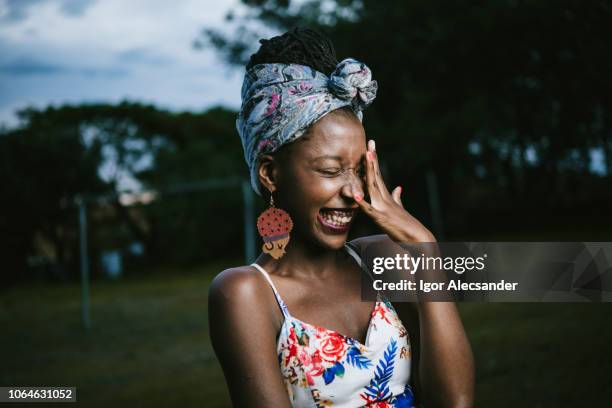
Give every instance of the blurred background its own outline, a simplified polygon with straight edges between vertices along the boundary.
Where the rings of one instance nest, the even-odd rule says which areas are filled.
[[[363,117],[368,137],[376,139],[387,186],[402,185],[404,206],[444,241],[611,241],[612,100],[611,1],[504,1],[236,0],[197,1],[37,0],[0,0],[0,359],[0,386],[76,386],[79,402],[90,406],[123,405],[167,406],[174,403],[215,407],[230,406],[224,379],[208,340],[207,291],[211,279],[223,269],[251,262],[259,252],[254,219],[266,206],[249,190],[247,169],[235,124],[245,63],[258,46],[258,39],[278,35],[297,25],[317,29],[333,39],[339,60],[350,56],[367,63],[379,85],[378,97]],[[608,347],[612,331],[605,323],[611,309],[607,304],[460,304],[461,311],[477,361],[477,406],[512,406],[605,405],[606,376],[600,374],[612,364]],[[352,232],[353,237],[379,232],[362,216]]]

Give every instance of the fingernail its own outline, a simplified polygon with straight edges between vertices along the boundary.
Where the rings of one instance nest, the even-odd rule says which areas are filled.
[[[355,196],[354,197],[356,201],[360,201],[364,198],[363,197],[361,194],[357,193],[353,195]]]
[[[368,141],[368,151],[375,151],[375,141],[372,139]]]
[[[372,150],[375,151],[376,151],[376,147],[375,140],[372,139],[371,141],[372,145]]]

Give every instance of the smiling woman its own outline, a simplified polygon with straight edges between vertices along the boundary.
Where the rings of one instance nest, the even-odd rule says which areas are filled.
[[[360,247],[372,241],[391,247],[395,242],[434,242],[435,237],[402,207],[399,186],[390,193],[382,180],[373,139],[367,143],[362,121],[363,111],[376,97],[377,86],[367,65],[350,58],[338,62],[331,42],[315,31],[297,28],[277,37],[260,41],[262,45],[247,66],[242,92],[242,106],[237,122],[251,176],[252,188],[277,210],[276,222],[286,213],[288,227],[264,236],[264,249],[271,236],[284,240],[282,251],[261,254],[254,264],[224,270],[212,281],[209,299],[210,338],[225,374],[233,404],[242,407],[410,407],[422,404],[434,406],[471,406],[473,397],[473,362],[470,348],[454,303],[393,304],[379,292],[374,303],[361,301],[361,275],[369,273],[361,268]],[[357,211],[366,212],[386,234],[347,242],[348,232]]]

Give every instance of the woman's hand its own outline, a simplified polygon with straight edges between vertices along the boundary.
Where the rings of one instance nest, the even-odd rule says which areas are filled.
[[[414,217],[404,209],[400,197],[402,189],[399,185],[390,194],[381,176],[374,140],[369,140],[366,155],[366,182],[370,203],[366,202],[360,194],[355,194],[354,198],[364,212],[372,218],[383,230],[390,237],[397,242],[436,242],[435,236]]]

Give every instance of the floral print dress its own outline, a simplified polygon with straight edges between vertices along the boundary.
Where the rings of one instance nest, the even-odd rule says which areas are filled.
[[[277,344],[278,360],[289,397],[293,407],[332,407],[341,408],[368,407],[384,408],[399,407],[413,407],[414,400],[410,384],[411,351],[409,337],[406,330],[390,302],[377,293],[377,300],[371,317],[364,345],[355,339],[343,335],[335,331],[304,322],[291,316],[268,274],[260,265],[253,262],[252,266],[256,268],[265,276],[273,290],[285,319],[280,331]],[[361,260],[352,248],[346,245],[347,251],[361,264]]]

